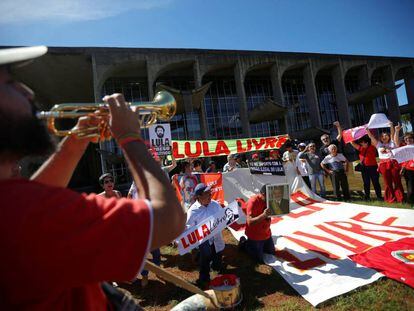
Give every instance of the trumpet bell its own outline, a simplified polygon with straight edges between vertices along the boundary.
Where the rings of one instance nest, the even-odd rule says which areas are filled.
[[[93,103],[71,104],[62,104],[56,105],[49,111],[44,111],[37,113],[37,118],[47,120],[49,131],[58,136],[66,136],[75,134],[79,137],[99,137],[104,140],[103,134],[107,129],[108,125],[107,120],[110,113],[107,103]],[[176,101],[173,95],[166,91],[159,91],[154,97],[153,101],[149,102],[130,102],[129,104],[132,110],[138,111],[139,117],[138,121],[140,124],[141,128],[147,128],[157,122],[157,120],[168,121],[175,115],[177,107]],[[61,130],[57,129],[55,123],[56,119],[76,119],[82,117],[92,115],[103,118],[99,125],[81,129]]]

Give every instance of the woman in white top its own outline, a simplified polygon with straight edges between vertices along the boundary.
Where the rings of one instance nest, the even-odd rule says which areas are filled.
[[[395,131],[392,121],[389,122],[390,125],[391,133],[384,132],[380,134],[379,140],[377,140],[367,127],[366,130],[371,140],[372,145],[377,148],[379,156],[380,161],[378,171],[383,177],[385,188],[384,201],[391,203],[396,202],[403,202],[404,192],[403,187],[401,182],[400,169],[400,165],[394,158],[391,150],[397,147],[393,140]]]

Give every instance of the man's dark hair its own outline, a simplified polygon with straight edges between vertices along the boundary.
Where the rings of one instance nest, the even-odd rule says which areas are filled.
[[[33,116],[16,118],[8,115],[4,111],[0,111],[0,154],[7,153],[15,155],[19,157],[32,156],[45,156],[54,152],[55,148],[55,143],[53,139],[49,134],[45,126],[42,121]]]
[[[196,167],[201,166],[202,165],[202,161],[198,159],[197,159],[193,161],[193,166]]]
[[[190,162],[186,161],[182,161],[181,164],[181,172],[184,173],[185,173],[185,168],[190,165]]]
[[[101,185],[105,184],[104,183],[105,178],[109,178],[108,177],[112,178],[113,181],[114,179],[114,178],[112,174],[110,173],[106,173],[102,174],[99,178],[99,184]]]
[[[365,142],[369,144],[371,143],[371,141],[369,137],[367,136],[363,136],[363,137],[359,139],[358,143]]]
[[[264,194],[265,196],[266,192],[266,188],[267,184],[266,184],[262,186],[260,190],[260,193]]]
[[[165,130],[163,126],[159,125],[158,124],[155,128],[155,133],[159,127],[160,128],[163,130],[164,133]]]

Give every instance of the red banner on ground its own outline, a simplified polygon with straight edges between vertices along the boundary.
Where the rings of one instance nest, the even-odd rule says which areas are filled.
[[[366,267],[375,269],[388,277],[408,285],[414,288],[414,238],[410,237],[408,238],[404,238],[397,241],[389,242],[377,247],[375,247],[363,253],[350,256],[352,260]]]

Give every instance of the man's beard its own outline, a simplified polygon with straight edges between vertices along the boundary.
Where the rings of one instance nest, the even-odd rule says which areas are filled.
[[[19,157],[32,156],[45,156],[55,151],[55,144],[42,121],[33,116],[22,118],[21,117],[16,120],[15,118],[11,118],[0,113],[0,154],[8,154],[15,155]]]

